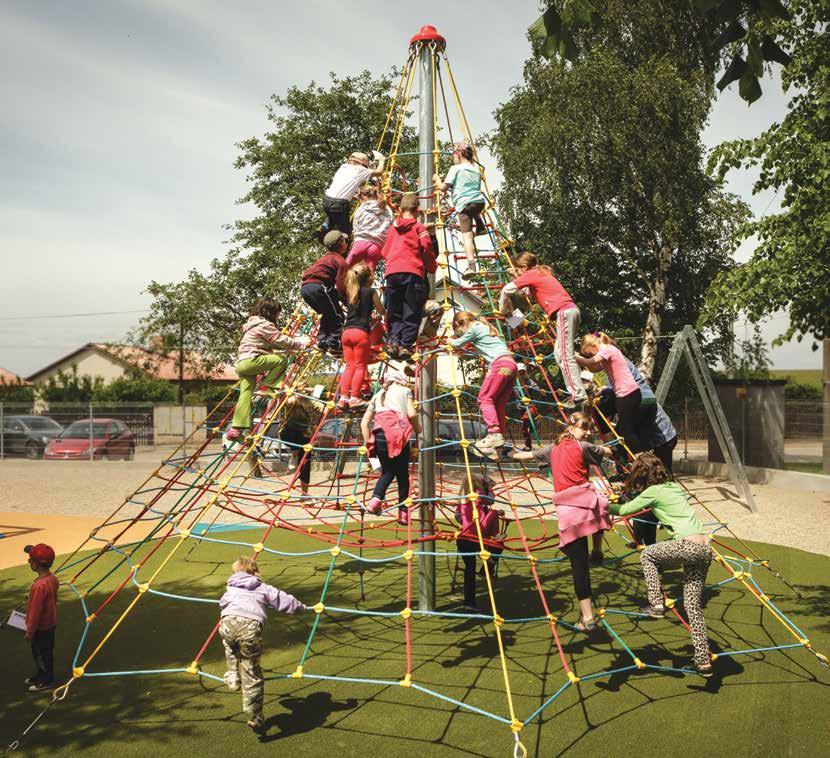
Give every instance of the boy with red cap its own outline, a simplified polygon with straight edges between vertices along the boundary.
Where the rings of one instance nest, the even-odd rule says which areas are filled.
[[[417,338],[429,292],[427,275],[436,271],[436,259],[429,233],[426,227],[418,221],[419,200],[415,194],[403,195],[400,205],[400,218],[390,227],[382,253],[386,263],[386,303],[389,332],[387,352],[393,359],[409,360]]]
[[[39,575],[31,585],[26,614],[26,639],[30,640],[33,657],[37,668],[36,674],[24,681],[29,685],[29,691],[35,692],[49,688],[54,683],[54,673],[53,669],[55,633],[57,610],[58,578],[49,571],[55,559],[55,551],[48,545],[42,543],[35,545],[29,545],[24,548],[29,557],[29,567]]]

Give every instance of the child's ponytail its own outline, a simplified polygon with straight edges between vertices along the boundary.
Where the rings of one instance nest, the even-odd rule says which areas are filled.
[[[344,283],[347,299],[347,303],[351,305],[357,302],[359,297],[361,287],[368,285],[371,280],[372,272],[366,264],[362,263],[358,263],[348,269],[344,278]]]

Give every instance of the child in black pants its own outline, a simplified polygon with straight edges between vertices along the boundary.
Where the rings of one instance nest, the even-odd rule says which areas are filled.
[[[58,578],[49,571],[55,558],[55,552],[49,545],[42,544],[28,545],[23,549],[29,556],[28,565],[38,576],[31,585],[26,615],[26,629],[25,636],[31,643],[31,648],[36,667],[36,673],[24,681],[32,692],[48,689],[54,682],[54,646],[57,608]]]
[[[344,232],[334,230],[327,233],[323,241],[328,251],[302,274],[301,296],[311,309],[320,314],[321,318],[317,341],[318,350],[337,356],[342,355],[341,338],[343,315],[341,296],[345,294],[344,281],[348,237]]]

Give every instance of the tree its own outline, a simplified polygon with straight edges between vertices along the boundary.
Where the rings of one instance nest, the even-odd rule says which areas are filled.
[[[79,375],[77,365],[72,364],[70,371],[59,370],[56,375],[50,377],[45,384],[37,388],[37,393],[40,397],[48,402],[87,403],[92,401],[96,393],[101,391],[104,386],[104,379],[99,376]]]
[[[176,401],[177,394],[176,389],[167,381],[148,376],[143,371],[136,369],[131,371],[125,376],[117,378],[93,392],[92,400],[96,402],[152,402],[156,403]]]
[[[653,0],[651,7],[652,13],[647,15],[631,14],[631,25],[624,31],[629,34],[647,31],[656,18],[658,22],[685,17],[685,27],[693,33],[687,40],[688,51],[701,53],[710,63],[720,58],[725,65],[725,71],[716,86],[721,90],[738,80],[740,97],[751,104],[761,96],[760,78],[764,75],[764,63],[789,64],[789,57],[778,44],[776,21],[789,19],[790,15],[784,3],[774,0]],[[558,0],[549,4],[542,16],[530,26],[528,33],[537,53],[550,60],[556,58],[573,62],[578,61],[584,49],[584,37],[587,29],[591,37],[605,28],[615,28],[615,3],[586,0]]]
[[[0,402],[31,402],[34,398],[34,387],[20,380],[8,382],[3,378],[0,378]]]
[[[780,25],[782,38],[793,60],[781,75],[785,91],[794,91],[785,118],[754,139],[730,141],[719,146],[712,155],[711,165],[721,180],[730,170],[740,167],[760,167],[760,174],[752,192],[774,190],[777,195],[783,192],[780,212],[746,222],[740,230],[741,239],[759,238],[750,261],[717,277],[709,294],[703,323],[745,311],[752,322],[786,307],[791,325],[776,341],[811,335],[816,341],[830,336],[830,146],[830,36],[827,25],[830,14],[829,0],[792,0],[792,19]]]
[[[759,325],[755,323],[752,336],[739,341],[737,353],[728,353],[728,359],[724,361],[727,374],[730,378],[745,380],[770,379],[769,368],[771,364],[769,357],[769,350]]]
[[[190,354],[204,357],[206,370],[232,359],[239,339],[239,330],[256,298],[266,294],[276,297],[289,313],[298,303],[300,272],[323,252],[315,235],[323,219],[322,196],[335,170],[353,150],[372,150],[382,132],[392,100],[397,73],[373,77],[367,70],[356,76],[342,78],[332,74],[328,89],[311,82],[307,87],[291,87],[285,96],[273,96],[266,112],[272,129],[263,136],[242,140],[236,168],[246,171],[250,189],[238,202],[254,204],[258,213],[252,218],[233,223],[230,248],[224,257],[212,260],[207,273],[192,269],[183,282],[169,283],[151,282],[146,290],[154,297],[150,313],[134,336],[144,342],[148,335],[162,334],[172,346],[180,336]],[[414,130],[407,128],[402,138],[400,151],[415,150]],[[411,177],[416,158],[404,159],[402,170]]]
[[[704,46],[695,51],[689,40],[705,35],[693,16],[665,14],[649,0],[622,3],[617,0],[603,4],[605,24],[594,34],[589,27],[581,31],[579,59],[572,64],[549,62],[535,55],[525,63],[524,84],[496,111],[497,129],[490,143],[505,178],[497,199],[519,244],[532,249],[554,267],[583,310],[583,323],[624,335],[642,333],[641,369],[650,378],[655,365],[658,339],[663,332],[696,321],[709,283],[718,273],[730,267],[736,228],[747,216],[747,206],[721,191],[705,170],[701,134],[714,94]],[[725,337],[728,325],[725,320],[718,325]]]

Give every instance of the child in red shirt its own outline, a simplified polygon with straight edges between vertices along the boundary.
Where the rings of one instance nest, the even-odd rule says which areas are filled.
[[[587,398],[575,357],[574,345],[576,334],[580,326],[580,311],[567,292],[553,275],[549,267],[538,265],[537,255],[529,252],[523,252],[514,260],[514,267],[518,276],[502,288],[499,303],[503,315],[510,315],[512,311],[510,296],[524,289],[528,290],[551,320],[556,323],[556,361],[560,368],[566,388],[571,397],[569,406],[584,402]]]
[[[336,357],[342,356],[341,337],[343,322],[343,308],[340,297],[345,295],[344,280],[346,269],[347,235],[340,231],[332,230],[325,235],[323,242],[328,251],[303,272],[301,283],[301,297],[309,307],[321,316],[317,342],[318,349],[322,352],[327,352]]]
[[[392,358],[405,360],[410,358],[416,341],[429,291],[427,274],[436,272],[436,261],[428,229],[417,220],[419,202],[417,196],[410,194],[403,197],[400,205],[401,215],[389,230],[382,254],[386,262],[386,300],[389,335],[387,351]]]
[[[41,543],[33,546],[29,545],[23,549],[29,556],[29,567],[39,575],[31,585],[26,615],[26,639],[30,640],[33,657],[37,668],[36,673],[24,681],[32,692],[48,689],[54,682],[54,646],[57,609],[58,578],[49,571],[55,558],[55,552],[50,546]]]

